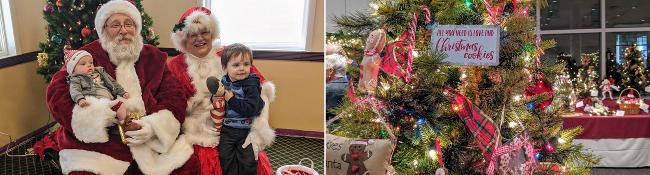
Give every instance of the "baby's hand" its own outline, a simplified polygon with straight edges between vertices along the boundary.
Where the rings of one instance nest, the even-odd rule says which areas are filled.
[[[78,104],[79,106],[84,107],[88,106],[90,104],[84,99],[80,99],[82,100],[79,100]]]
[[[125,93],[122,97],[126,99],[130,98],[129,97],[129,93],[127,93],[129,92]]]

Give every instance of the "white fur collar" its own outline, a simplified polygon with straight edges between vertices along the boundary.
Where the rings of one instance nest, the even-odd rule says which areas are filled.
[[[129,99],[125,99],[123,100],[126,105],[126,110],[129,112],[138,112],[142,114],[146,112],[144,103],[142,97],[142,91],[137,73],[136,72],[134,63],[122,63],[117,66],[115,72],[116,79],[119,84],[123,87],[125,91],[129,93]]]
[[[183,126],[183,130],[189,143],[209,147],[215,147],[218,141],[218,135],[206,129],[207,128],[212,128],[214,124],[212,123],[209,110],[211,107],[209,99],[211,95],[206,85],[206,81],[209,76],[214,76],[220,79],[224,74],[224,73],[221,67],[221,58],[215,54],[216,50],[213,48],[207,56],[202,58],[199,58],[191,54],[186,54],[187,72],[196,90],[195,95],[188,100],[187,113]]]
[[[192,98],[191,100],[195,98],[201,99],[210,97],[210,94],[206,84],[206,81],[209,76],[214,76],[220,78],[225,74],[221,67],[221,62],[220,57],[216,55],[216,49],[213,48],[207,56],[202,58],[199,58],[191,54],[186,54],[185,58],[188,66],[187,70],[188,74],[191,79],[193,85],[196,90],[196,94]],[[188,109],[190,107],[188,104]]]

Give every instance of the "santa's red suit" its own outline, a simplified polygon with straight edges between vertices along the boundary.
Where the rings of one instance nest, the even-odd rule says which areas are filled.
[[[128,146],[122,143],[118,134],[109,133],[109,128],[115,125],[115,113],[110,109],[111,101],[87,98],[91,105],[81,108],[74,104],[69,93],[69,88],[66,82],[67,71],[60,71],[55,73],[47,89],[46,97],[48,106],[52,115],[61,126],[56,133],[56,141],[61,150],[59,154],[61,167],[64,174],[75,171],[84,171],[99,174],[123,174],[132,163],[137,162],[140,170],[146,174],[168,174],[173,170],[184,165],[192,153],[192,147],[181,138],[177,139],[185,115],[186,101],[182,88],[165,65],[166,54],[155,47],[150,45],[144,45],[138,59],[132,66],[118,67],[111,62],[107,53],[101,46],[100,41],[95,41],[81,48],[89,52],[93,57],[95,66],[102,66],[110,76],[115,77],[131,96],[125,103],[128,112],[140,112],[146,116],[136,122],[144,127],[151,127],[140,129],[153,131],[153,137],[142,144]]]
[[[194,155],[199,161],[201,166],[200,170],[200,174],[221,174],[221,169],[218,154],[218,149],[219,133],[214,131],[214,124],[209,112],[214,108],[210,101],[211,95],[206,84],[206,79],[211,76],[220,78],[225,74],[221,67],[221,59],[213,48],[207,56],[202,59],[190,54],[181,54],[172,59],[168,64],[168,66],[173,75],[179,80],[185,96],[188,98],[187,105],[187,115],[183,124],[183,137],[190,143],[194,145]],[[268,124],[268,106],[274,95],[274,85],[270,82],[266,82],[261,74],[253,65],[250,72],[256,74],[260,77],[262,85],[262,97],[265,102],[265,106],[260,116],[256,118],[251,129],[251,134],[257,134],[264,131],[263,135],[257,135],[253,137],[266,137],[256,139],[257,143],[266,142],[259,145],[267,145],[271,143],[275,135],[273,131]],[[258,175],[270,175],[274,174],[269,160],[265,152],[259,152],[258,165]]]

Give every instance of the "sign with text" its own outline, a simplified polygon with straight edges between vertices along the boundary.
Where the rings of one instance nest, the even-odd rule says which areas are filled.
[[[447,54],[448,57],[443,61],[453,65],[499,65],[499,46],[500,28],[497,26],[475,25],[438,25],[433,27],[431,37],[430,46],[432,50],[437,50]]]

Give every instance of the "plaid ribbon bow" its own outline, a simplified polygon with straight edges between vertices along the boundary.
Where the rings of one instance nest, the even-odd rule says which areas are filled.
[[[495,124],[490,117],[485,115],[480,109],[476,107],[464,96],[450,88],[446,89],[446,93],[452,97],[452,108],[463,121],[472,134],[474,140],[477,145],[481,150],[483,155],[488,162],[490,161],[495,144],[497,140],[497,136]]]

